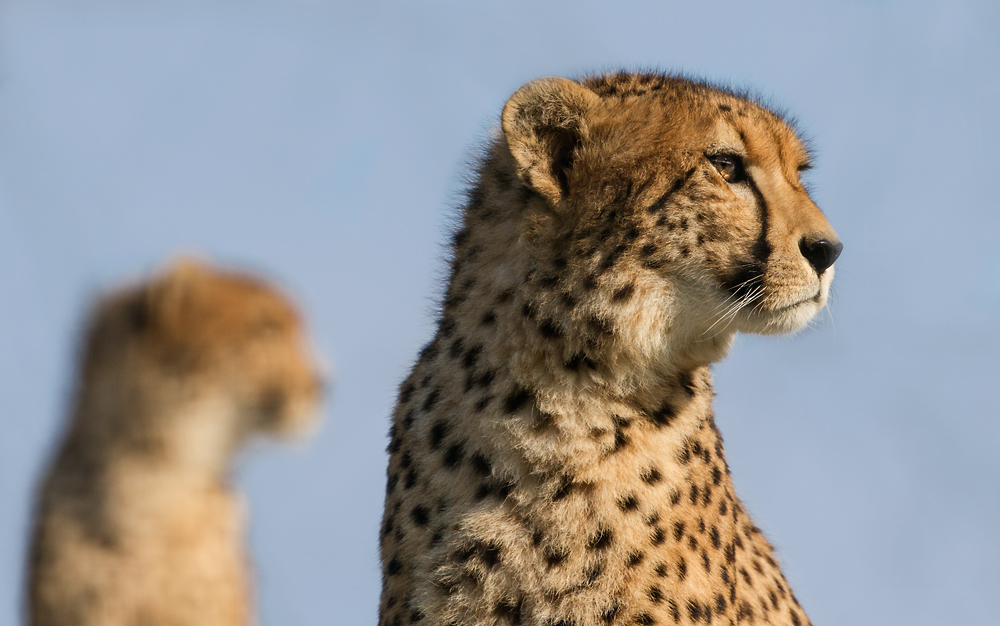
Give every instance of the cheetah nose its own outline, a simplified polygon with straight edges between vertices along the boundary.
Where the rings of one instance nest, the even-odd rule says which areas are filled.
[[[843,250],[843,244],[839,241],[835,243],[825,239],[821,239],[810,241],[803,237],[799,245],[801,253],[808,261],[816,271],[818,275],[822,275],[826,269],[833,265]]]

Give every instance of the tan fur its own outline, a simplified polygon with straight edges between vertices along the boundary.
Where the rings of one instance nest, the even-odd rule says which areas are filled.
[[[711,408],[710,364],[725,355],[736,331],[770,333],[800,329],[824,306],[834,270],[806,259],[804,246],[818,241],[839,252],[837,237],[798,179],[809,157],[795,133],[781,118],[744,97],[669,75],[622,73],[577,82],[554,77],[531,82],[514,94],[503,110],[503,132],[488,148],[455,237],[452,271],[437,332],[402,386],[392,425],[386,503],[382,531],[383,590],[380,611],[382,626],[530,625],[808,623],[766,542],[735,495]],[[717,161],[719,154],[738,155],[748,178],[727,183]]]
[[[34,626],[243,625],[253,623],[241,500],[231,488],[228,475],[235,454],[252,435],[296,434],[312,424],[321,386],[296,312],[286,299],[257,280],[185,262],[147,284],[114,294],[98,303],[87,332],[72,417],[64,442],[41,488],[30,567],[30,617]]]

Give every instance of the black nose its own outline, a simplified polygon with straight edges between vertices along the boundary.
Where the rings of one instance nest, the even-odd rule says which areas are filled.
[[[800,241],[800,249],[801,253],[815,269],[818,275],[822,275],[826,269],[833,265],[843,250],[843,244],[839,242],[834,243],[824,239],[809,241],[804,238]]]

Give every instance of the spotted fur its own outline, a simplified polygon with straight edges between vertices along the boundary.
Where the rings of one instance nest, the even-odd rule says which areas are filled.
[[[241,500],[228,484],[233,458],[249,437],[264,434],[294,434],[311,425],[320,387],[313,358],[307,348],[298,315],[284,297],[256,280],[185,262],[149,283],[110,295],[99,302],[87,331],[73,414],[56,457],[41,487],[30,562],[29,619],[34,626],[134,626],[138,624],[244,626],[253,623]]]
[[[747,98],[691,80],[657,74],[618,73],[583,80],[541,79],[524,85],[504,106],[501,132],[487,149],[455,235],[451,273],[436,334],[401,387],[390,434],[386,505],[381,531],[383,575],[381,626],[684,624],[809,624],[769,546],[736,497],[712,412],[710,364],[725,356],[735,332],[777,333],[800,329],[824,306],[841,244],[805,190],[798,173],[809,165],[809,155],[793,129],[779,116]]]

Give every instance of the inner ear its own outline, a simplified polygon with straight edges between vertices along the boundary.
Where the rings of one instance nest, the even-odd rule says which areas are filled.
[[[561,128],[551,128],[551,147],[553,154],[553,158],[549,173],[558,183],[562,197],[568,196],[570,192],[568,178],[568,174],[574,162],[576,150],[581,142],[581,136],[576,132]]]
[[[548,77],[529,82],[520,88],[506,103],[502,116],[502,125],[507,145],[518,166],[518,174],[523,182],[553,203],[557,203],[570,194],[569,177],[578,148],[588,137],[588,117],[601,100],[594,92],[580,84],[564,78]]]

